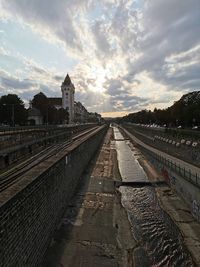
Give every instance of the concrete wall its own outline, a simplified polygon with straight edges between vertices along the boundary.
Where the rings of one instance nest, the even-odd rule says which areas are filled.
[[[73,133],[77,133],[80,131],[96,126],[96,124],[83,124],[81,125],[76,125],[65,127],[60,127],[54,126],[54,128],[50,126],[46,128],[43,125],[43,127],[30,130],[26,129],[28,127],[22,128],[20,128],[17,134],[18,130],[14,130],[9,134],[10,131],[0,134],[0,170],[5,168],[23,158],[29,156],[33,155],[42,150],[49,145],[57,143],[66,140],[70,139]]]
[[[182,176],[176,172],[175,172],[168,166],[162,162],[158,160],[156,156],[152,154],[145,151],[145,153],[148,158],[153,165],[159,170],[163,177],[170,186],[173,189],[177,192],[179,196],[183,199],[185,203],[187,203],[190,209],[192,214],[196,219],[196,220],[200,222],[200,188],[193,184]]]
[[[105,127],[92,136],[83,143],[75,144],[72,149],[61,153],[62,155],[56,157],[56,159],[51,159],[47,165],[39,167],[31,173],[26,175],[26,179],[23,183],[14,185],[15,188],[9,192],[15,192],[11,198],[4,202],[0,208],[0,266],[5,267],[39,266],[46,249],[51,239],[51,237],[61,218],[71,196],[80,179],[82,172],[86,167],[94,153],[97,149],[106,131]],[[6,200],[6,192],[3,199]],[[18,192],[14,191],[18,188]]]
[[[41,151],[46,147],[47,147],[52,144],[53,144],[70,139],[71,135],[70,133],[66,132],[67,133],[63,133],[47,137],[39,138],[32,137],[32,141],[27,142],[22,140],[20,145],[14,145],[11,147],[0,151],[0,170],[5,168],[21,159],[28,156],[29,155],[31,156]]]
[[[198,132],[193,131],[193,136],[191,132],[191,137],[183,137],[179,132],[173,135],[172,129],[170,132],[170,129],[166,130],[158,128],[154,128],[139,126],[132,124],[125,124],[122,126],[126,129],[136,137],[137,137],[145,143],[154,147],[160,150],[175,156],[176,157],[183,160],[192,163],[190,164],[195,164],[200,166],[200,140],[198,146],[194,147],[190,144],[191,145],[186,145],[186,141],[184,144],[180,144],[182,139],[187,140],[192,142],[198,142],[198,137],[196,136]],[[169,143],[169,140],[174,141],[174,143]],[[164,138],[164,140],[158,139],[160,138]],[[178,146],[175,144],[179,143]],[[176,131],[175,129],[174,132]]]
[[[133,137],[130,133],[129,136],[134,142],[138,143],[142,151],[153,165],[157,169],[159,170],[163,177],[172,189],[174,189],[177,193],[189,207],[193,216],[194,216],[196,220],[200,222],[200,192],[199,173],[193,173],[188,170],[184,166],[182,166],[175,161],[166,158],[152,151],[154,151],[152,147],[146,148],[148,147],[144,142],[143,138],[138,135],[137,134],[137,138],[134,138],[135,134],[133,132]],[[129,128],[128,131],[129,133]]]

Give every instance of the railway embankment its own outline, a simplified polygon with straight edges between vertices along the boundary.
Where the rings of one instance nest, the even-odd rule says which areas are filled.
[[[15,266],[39,266],[40,262],[47,247],[51,239],[51,236],[58,225],[68,202],[81,178],[82,173],[93,156],[106,132],[106,127],[102,126],[77,139],[70,145],[60,147],[58,151],[43,159],[26,171],[20,173],[20,177],[16,177],[16,181],[2,190],[0,197],[0,247],[0,266],[4,267]],[[17,173],[20,169],[12,170]]]
[[[70,267],[79,266],[90,266],[94,267],[101,266],[111,266],[109,267],[124,266],[129,267],[133,266],[133,251],[136,246],[136,242],[132,236],[131,230],[126,211],[122,206],[121,201],[121,196],[118,190],[115,189],[114,179],[120,180],[121,178],[118,167],[117,158],[113,133],[111,127],[107,133],[100,149],[97,154],[93,159],[82,180],[82,182],[73,198],[71,200],[67,208],[61,221],[60,226],[54,234],[51,244],[48,249],[42,267],[66,266]]]
[[[60,127],[56,126],[44,126],[36,127],[32,126],[32,127],[13,128],[5,129],[4,131],[0,131],[0,170],[9,167],[11,165],[15,164],[21,160],[30,157],[36,153],[43,150],[43,149],[55,144],[69,140],[73,137],[74,134],[82,131],[96,126],[96,124],[79,124],[81,125],[76,125]]]

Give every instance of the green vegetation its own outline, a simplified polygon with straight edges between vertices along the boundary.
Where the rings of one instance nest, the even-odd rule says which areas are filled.
[[[39,110],[42,116],[43,116],[43,120],[44,124],[60,124],[64,122],[64,120],[67,124],[69,120],[69,115],[68,111],[62,108],[58,109],[57,109],[52,105],[49,103],[49,99],[46,96],[46,95],[41,92],[37,94],[36,94],[31,102],[31,106]]]
[[[9,95],[4,95],[0,97],[0,124],[3,124],[13,126],[18,125],[22,125],[26,124],[28,113],[27,115],[27,111],[25,108],[24,102],[15,94],[7,94]]]
[[[122,121],[145,124],[157,124],[162,126],[164,125],[172,127],[177,127],[181,125],[183,127],[191,127],[196,125],[200,125],[200,91],[196,91],[198,92],[193,92],[185,95],[181,97],[181,99],[176,102],[170,107],[166,109],[154,109],[154,111],[147,110],[143,110],[135,113],[131,113],[124,117],[123,117]]]
[[[25,108],[25,105],[23,101],[15,94],[7,94],[9,95],[4,95],[0,97],[0,124],[6,126],[26,125],[30,123],[28,120],[28,109]],[[42,93],[38,93],[40,94],[35,95],[32,101],[31,102],[31,106],[39,111],[43,119],[43,123],[46,124],[59,124],[64,123],[62,122],[68,123],[69,118],[69,114],[67,110],[63,109],[64,108],[57,109],[52,105],[50,105],[48,98]]]

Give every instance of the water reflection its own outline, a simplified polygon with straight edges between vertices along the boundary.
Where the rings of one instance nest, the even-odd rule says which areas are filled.
[[[121,186],[119,190],[120,190],[122,197],[122,203],[127,211],[131,225],[134,238],[138,241],[139,247],[134,251],[135,265],[139,267],[144,266],[181,266],[186,267],[193,266],[192,260],[189,254],[185,248],[183,242],[180,232],[169,216],[162,210],[160,206],[153,187],[135,188]],[[144,181],[148,179],[145,173],[134,156],[134,154],[130,149],[128,141],[116,141],[116,146],[118,158],[119,169],[123,180],[128,181]],[[114,128],[114,133],[115,139],[123,139],[123,137],[117,128]]]
[[[135,160],[134,154],[131,150],[129,145],[129,141],[125,140],[123,141],[116,141],[116,146],[118,161],[119,169],[123,180],[126,181],[144,181],[148,180],[146,175],[144,171],[139,164],[137,160]],[[122,135],[117,128],[114,128],[114,135],[115,139],[122,140],[123,140],[123,136]]]

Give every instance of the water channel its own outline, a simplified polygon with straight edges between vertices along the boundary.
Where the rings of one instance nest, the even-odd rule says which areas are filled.
[[[164,267],[165,266],[170,267],[175,266],[180,267],[188,267],[194,266],[190,255],[184,246],[182,237],[178,229],[166,212],[159,205],[154,188],[147,186],[140,188],[136,188],[125,186],[121,186],[119,190],[120,190],[122,197],[122,204],[127,211],[133,236],[139,245],[134,251],[135,266],[139,267],[152,266]],[[125,140],[123,136],[118,129],[119,128],[114,127],[115,146],[116,146],[119,168],[121,176],[123,181],[147,181],[148,177],[140,165],[137,160],[136,150],[131,149],[131,145],[129,140]]]

